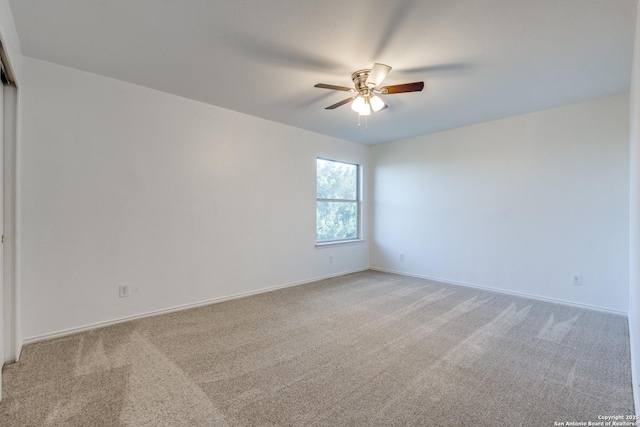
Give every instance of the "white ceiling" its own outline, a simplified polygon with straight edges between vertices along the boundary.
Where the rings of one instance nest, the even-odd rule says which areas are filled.
[[[363,144],[374,144],[621,93],[629,91],[637,0],[226,0],[10,0],[23,54],[178,95],[285,124]],[[350,74],[358,69],[369,68],[376,61],[393,66],[385,85],[425,80],[424,92],[385,96],[389,108],[369,117],[368,130],[357,126],[357,115],[346,105],[332,111],[323,108],[347,97],[348,93],[313,88],[315,82],[351,86]]]

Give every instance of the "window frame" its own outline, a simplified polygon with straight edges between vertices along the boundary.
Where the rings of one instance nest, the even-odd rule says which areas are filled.
[[[315,243],[317,248],[318,247],[347,244],[355,243],[363,241],[362,234],[362,164],[318,156],[316,158],[316,236]],[[341,203],[354,203],[356,207],[356,237],[350,238],[327,240],[318,240],[318,202]],[[319,198],[317,190],[318,170],[318,160],[327,161],[356,167],[356,199],[343,199]]]

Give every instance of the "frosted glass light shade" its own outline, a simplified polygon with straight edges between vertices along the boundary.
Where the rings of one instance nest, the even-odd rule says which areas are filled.
[[[359,114],[365,116],[370,115],[371,113],[371,107],[369,103],[367,102],[365,102],[363,106],[360,109]]]
[[[377,112],[381,110],[384,106],[385,105],[381,98],[377,96],[373,96],[370,100],[370,105],[374,112]]]
[[[365,101],[363,97],[361,96],[357,96],[351,105],[352,110],[359,113],[364,105],[365,105]]]

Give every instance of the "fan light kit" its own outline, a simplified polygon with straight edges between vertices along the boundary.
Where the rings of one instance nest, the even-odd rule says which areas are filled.
[[[356,94],[337,103],[327,107],[324,109],[334,109],[350,102],[352,110],[358,113],[359,123],[360,126],[360,116],[369,116],[373,112],[377,112],[389,108],[379,95],[383,95],[422,91],[424,86],[424,82],[418,82],[380,87],[381,84],[391,70],[390,66],[383,64],[377,63],[370,69],[365,69],[354,72],[351,77],[354,84],[355,88],[351,88],[320,83],[315,85],[314,87],[326,89],[351,92]]]

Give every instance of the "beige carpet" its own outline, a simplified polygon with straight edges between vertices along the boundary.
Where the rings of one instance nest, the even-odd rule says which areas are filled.
[[[131,322],[25,346],[20,363],[7,366],[4,371],[4,398],[0,406],[0,426],[189,426],[262,425],[390,426],[399,425],[451,426],[553,426],[555,421],[598,421],[598,415],[624,415],[633,413],[627,319],[621,316],[396,275],[368,271],[209,306]]]

